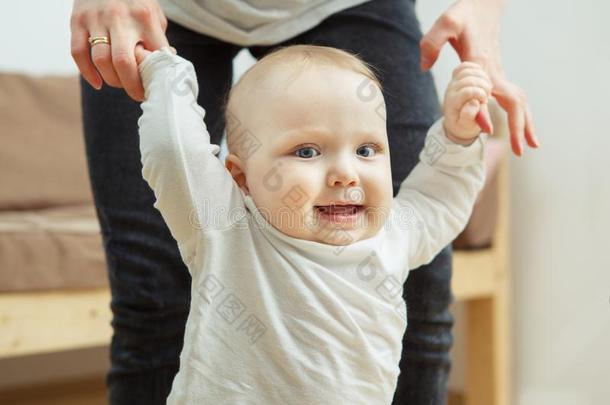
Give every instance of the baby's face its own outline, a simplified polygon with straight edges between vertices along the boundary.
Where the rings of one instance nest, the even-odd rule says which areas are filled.
[[[392,200],[391,168],[386,128],[384,101],[380,89],[364,76],[353,71],[327,66],[313,66],[290,79],[292,72],[276,70],[269,81],[252,87],[235,103],[241,123],[261,145],[245,159],[232,154],[227,155],[226,165],[239,185],[253,200],[267,221],[277,229],[292,237],[336,245],[343,245],[374,236],[382,227],[389,212]],[[327,207],[332,205],[352,205],[341,207]]]

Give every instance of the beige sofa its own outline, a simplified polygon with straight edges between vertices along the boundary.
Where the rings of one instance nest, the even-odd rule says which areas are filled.
[[[36,77],[2,72],[0,76],[0,189],[0,291],[16,291],[107,286],[106,266],[99,225],[96,217],[88,178],[82,131],[78,77]]]

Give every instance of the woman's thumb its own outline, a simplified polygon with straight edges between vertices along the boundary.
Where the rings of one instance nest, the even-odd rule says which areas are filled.
[[[475,119],[477,123],[482,130],[484,132],[488,134],[493,134],[493,125],[487,102],[482,106]]]
[[[431,68],[435,63],[445,43],[449,42],[449,39],[456,36],[454,29],[446,24],[444,19],[439,17],[430,29],[421,39],[419,44],[420,50],[420,68],[425,71]]]

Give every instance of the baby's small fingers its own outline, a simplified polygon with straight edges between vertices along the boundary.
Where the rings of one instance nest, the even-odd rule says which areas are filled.
[[[465,103],[471,99],[475,99],[484,104],[488,102],[488,98],[487,94],[485,90],[479,87],[475,87],[469,86],[470,87],[465,87],[454,93],[454,97],[455,99],[454,103],[459,106],[463,105]]]
[[[485,79],[479,76],[466,76],[454,82],[452,90],[458,91],[466,87],[479,87],[483,89],[487,92],[487,96],[491,98],[491,94],[493,86],[491,81]]]
[[[479,101],[475,99],[471,99],[464,104],[461,109],[459,115],[459,122],[467,122],[474,121],[477,114],[478,114],[481,105]]]
[[[138,64],[139,65],[141,63],[145,56],[144,52],[144,49],[141,43],[137,43],[134,52],[135,53],[136,61]]]
[[[454,78],[461,74],[462,71],[470,69],[477,70],[484,70],[483,66],[477,63],[469,61],[465,61],[460,63],[460,65],[453,70],[452,77]]]
[[[461,71],[455,76],[452,78],[452,82],[455,82],[460,80],[466,77],[472,77],[470,76],[478,77],[491,83],[491,80],[487,73],[483,70],[479,69],[468,68]]]
[[[144,48],[143,44],[139,43],[137,43],[135,48],[135,52],[136,61],[139,65],[151,52]]]

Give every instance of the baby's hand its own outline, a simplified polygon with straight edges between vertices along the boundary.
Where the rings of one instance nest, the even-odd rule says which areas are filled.
[[[141,44],[143,43],[137,43],[135,49],[135,55],[138,66],[142,63],[147,56],[152,53],[152,52],[144,48],[145,47]],[[170,46],[171,51],[175,54],[177,53],[175,48]]]
[[[449,138],[458,143],[466,144],[473,141],[483,131],[491,134],[493,130],[487,104],[489,97],[491,97],[492,83],[482,66],[473,62],[462,62],[453,72],[452,79],[447,88],[443,104],[444,122],[444,128]]]

